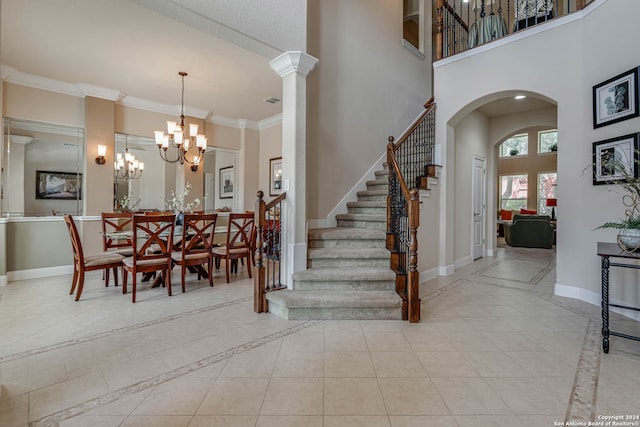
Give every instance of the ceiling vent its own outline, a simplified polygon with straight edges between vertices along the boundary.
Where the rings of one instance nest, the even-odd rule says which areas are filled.
[[[264,100],[264,101],[268,103],[274,104],[280,101],[280,99],[274,97],[270,97]]]

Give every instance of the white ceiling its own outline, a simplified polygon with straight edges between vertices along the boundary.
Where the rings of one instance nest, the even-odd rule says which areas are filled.
[[[244,119],[258,122],[281,113],[281,104],[270,104],[263,101],[269,97],[281,98],[282,86],[280,77],[267,64],[280,51],[232,30],[213,31],[225,27],[200,14],[197,26],[211,31],[201,31],[141,5],[147,3],[152,5],[167,4],[178,7],[187,0],[159,1],[129,0],[1,0],[0,63],[2,67],[2,77],[9,81],[38,81],[37,76],[73,84],[82,91],[113,93],[125,105],[153,105],[160,111],[179,112],[181,89],[179,70],[190,73],[185,79],[185,113],[198,117]],[[211,33],[231,35],[227,40],[244,40],[242,48]]]
[[[515,114],[550,107],[554,105],[549,102],[532,96],[528,96],[525,99],[517,100],[512,96],[509,97],[490,102],[477,109],[488,117],[495,117],[510,114]]]

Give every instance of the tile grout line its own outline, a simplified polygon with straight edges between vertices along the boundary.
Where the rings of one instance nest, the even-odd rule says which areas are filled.
[[[46,346],[4,356],[0,356],[0,363],[6,362],[43,353],[74,345],[80,344],[110,336],[118,333],[122,333],[174,320],[189,316],[195,315],[222,308],[254,300],[252,295],[250,296],[213,305],[186,312],[173,315],[137,324],[102,332],[96,334],[69,340]]]
[[[240,345],[184,366],[175,369],[154,377],[120,389],[62,410],[57,411],[38,420],[29,423],[29,427],[44,426],[57,426],[60,422],[82,414],[87,411],[149,388],[156,386],[218,362],[232,357],[297,332],[323,322],[319,320],[311,320],[265,336],[256,340]]]

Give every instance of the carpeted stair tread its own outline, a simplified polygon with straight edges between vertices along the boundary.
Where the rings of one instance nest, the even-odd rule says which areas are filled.
[[[389,307],[402,307],[402,300],[395,291],[342,291],[338,292],[282,290],[282,291],[271,292],[267,293],[267,299],[271,302],[280,305],[289,309],[296,308],[360,308]]]
[[[356,267],[352,268],[309,269],[297,272],[293,274],[293,281],[320,282],[335,281],[339,282],[354,281],[395,281],[395,274],[390,268],[363,268]]]
[[[369,186],[384,186],[389,184],[388,179],[378,178],[380,179],[370,180],[366,181],[366,185]]]
[[[356,207],[371,208],[382,208],[386,209],[387,205],[385,201],[360,201],[356,202],[348,202],[347,205],[348,208]]]
[[[339,221],[341,220],[352,221],[361,221],[382,222],[386,222],[386,215],[366,214],[337,214],[335,218]]]
[[[385,196],[385,198],[388,194],[388,190],[384,189],[386,190],[362,190],[357,192],[357,196]]]
[[[319,240],[323,239],[340,240],[363,240],[386,239],[386,231],[359,228],[343,227],[334,227],[332,228],[324,228],[310,229],[308,234],[309,236],[309,240]]]
[[[366,260],[375,259],[390,259],[390,252],[385,248],[314,248],[308,250],[308,258],[312,260],[315,259],[362,259]]]

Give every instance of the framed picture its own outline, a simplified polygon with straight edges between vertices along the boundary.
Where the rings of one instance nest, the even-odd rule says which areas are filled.
[[[276,196],[282,193],[282,157],[275,158],[270,158],[270,190],[269,192],[270,196]]]
[[[233,166],[227,166],[229,167],[220,168],[219,173],[219,198],[224,199],[229,198],[233,198],[234,192],[234,183],[235,179]]]
[[[36,170],[36,199],[45,199],[74,200],[81,199],[82,189],[82,174],[70,172],[57,172]]]
[[[638,162],[640,161],[639,150],[639,133],[593,142],[593,185],[612,184],[634,178],[638,178]]]
[[[593,127],[596,128],[639,116],[638,81],[639,73],[637,67],[610,79],[593,87]]]

